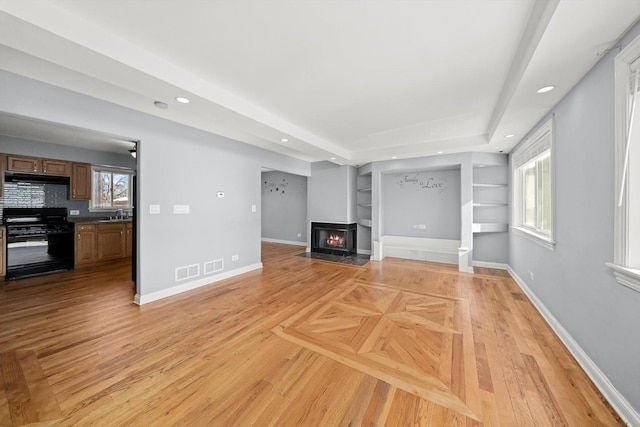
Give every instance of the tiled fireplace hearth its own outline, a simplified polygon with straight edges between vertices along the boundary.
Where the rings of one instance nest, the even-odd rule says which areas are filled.
[[[311,222],[311,252],[325,253],[335,255],[354,255],[357,251],[356,245],[357,239],[357,223],[347,224]]]

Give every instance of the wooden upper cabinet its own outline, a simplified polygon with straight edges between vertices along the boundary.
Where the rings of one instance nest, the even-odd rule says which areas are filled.
[[[42,169],[42,160],[37,158],[22,157],[12,156],[7,156],[7,171],[17,172],[32,173],[40,173]]]
[[[14,156],[7,156],[7,163],[6,170],[12,172],[33,173],[57,176],[71,176],[71,162],[56,160]]]
[[[91,200],[91,179],[92,173],[90,164],[78,163],[72,163],[71,184],[71,200]]]
[[[71,176],[72,170],[71,166],[71,162],[58,160],[42,159],[42,173],[47,175],[64,176]]]
[[[4,184],[6,164],[6,156],[2,154],[0,154],[0,198],[5,196],[4,195]]]

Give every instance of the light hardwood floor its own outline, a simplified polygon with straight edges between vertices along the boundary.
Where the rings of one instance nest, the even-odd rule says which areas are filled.
[[[237,426],[254,425],[299,426],[411,425],[440,426],[611,426],[623,424],[506,272],[478,268],[475,275],[457,273],[454,266],[392,259],[358,268],[300,257],[301,247],[264,243],[263,269],[171,298],[138,307],[132,303],[134,291],[128,279],[129,265],[123,262],[116,268],[97,268],[1,284],[0,303],[0,426],[38,424],[43,425]]]

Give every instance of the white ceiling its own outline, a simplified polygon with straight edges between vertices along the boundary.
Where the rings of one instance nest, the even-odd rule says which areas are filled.
[[[0,68],[174,121],[310,161],[336,159],[335,163],[360,164],[370,161],[465,151],[509,151],[585,74],[640,16],[640,0],[397,0],[393,1],[285,0],[264,1],[134,0],[0,0]],[[9,129],[16,120],[0,120],[0,133],[20,132]],[[551,84],[558,88],[550,93],[536,94],[536,89]],[[177,95],[192,99],[187,106],[174,101]],[[152,104],[158,99],[170,106],[163,111]]]

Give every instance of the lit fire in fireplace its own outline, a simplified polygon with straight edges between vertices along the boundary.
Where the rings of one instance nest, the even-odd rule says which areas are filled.
[[[327,246],[336,247],[344,247],[345,242],[345,238],[342,236],[335,234],[331,234],[326,240],[326,242]]]

